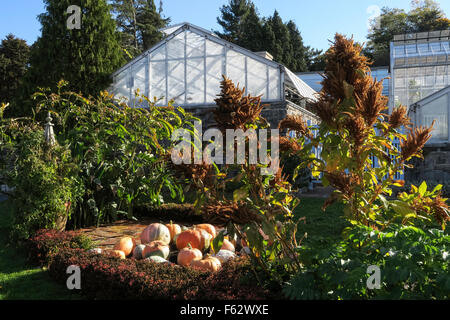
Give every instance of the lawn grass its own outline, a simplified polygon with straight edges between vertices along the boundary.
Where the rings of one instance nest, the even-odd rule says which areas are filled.
[[[342,230],[350,225],[343,217],[343,204],[334,204],[330,206],[323,212],[321,208],[325,200],[322,198],[301,198],[300,204],[295,209],[294,214],[296,218],[305,217],[305,221],[300,221],[298,225],[298,229],[297,233],[300,238],[307,232],[307,236],[302,243],[309,246],[316,246],[321,248],[325,248],[342,240]]]
[[[39,267],[33,266],[27,262],[26,255],[21,249],[14,246],[8,241],[8,230],[11,224],[12,220],[10,203],[7,200],[0,202],[0,300],[77,300],[82,298],[79,294],[70,291],[66,288],[55,282],[51,279],[47,271]]]

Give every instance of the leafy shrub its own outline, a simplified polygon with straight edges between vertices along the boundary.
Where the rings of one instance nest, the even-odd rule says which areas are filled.
[[[303,246],[300,252],[300,258],[304,266],[303,270],[293,277],[287,286],[283,290],[285,295],[291,299],[448,299],[450,295],[449,251],[450,245],[450,236],[438,229],[422,230],[413,226],[392,225],[384,231],[378,231],[368,227],[359,225],[344,231],[345,239],[332,248],[319,250],[315,248]],[[381,273],[381,289],[369,290],[365,284],[369,276],[366,268],[371,265],[379,266]]]
[[[8,119],[0,118],[0,181],[15,190],[11,194],[18,212],[15,233],[21,238],[27,238],[38,228],[65,228],[65,222],[69,218],[69,226],[74,228],[111,222],[121,217],[134,218],[134,209],[139,204],[151,203],[156,206],[164,202],[163,196],[183,198],[183,192],[166,163],[167,153],[171,145],[171,134],[176,128],[189,126],[193,117],[180,108],[176,109],[170,105],[166,107],[157,107],[147,97],[136,95],[136,105],[130,107],[103,91],[97,98],[85,98],[80,94],[64,91],[67,82],[61,81],[56,92],[43,89],[34,95],[37,105],[34,118]],[[49,111],[56,122],[54,129],[57,143],[54,147],[45,145],[42,120]],[[7,106],[2,105],[0,112],[0,117]],[[149,108],[138,108],[139,104]]]
[[[51,111],[56,119],[55,131],[59,142],[69,145],[73,157],[80,166],[79,177],[83,184],[85,191],[78,201],[72,221],[74,227],[111,222],[120,217],[133,218],[134,208],[139,203],[151,203],[158,205],[163,202],[161,190],[167,187],[172,198],[177,196],[182,197],[183,193],[165,164],[171,144],[171,134],[177,128],[189,125],[193,117],[180,108],[175,108],[170,105],[166,107],[158,107],[146,97],[136,94],[136,104],[131,107],[121,101],[116,100],[108,92],[103,92],[96,98],[88,99],[72,92],[63,92],[65,83],[61,82],[57,93],[42,91],[36,94],[39,109]],[[138,108],[144,105],[148,108]]]
[[[79,183],[76,176],[77,166],[73,163],[70,151],[63,146],[48,146],[45,142],[43,129],[39,124],[26,119],[0,119],[0,125],[2,132],[2,136],[0,140],[0,184],[5,184],[13,190],[9,195],[14,203],[14,220],[12,230],[12,236],[16,239],[27,239],[34,231],[44,228],[64,228],[66,222],[71,216],[72,206],[77,196],[77,187]]]
[[[67,279],[66,271],[68,266],[75,265],[80,266],[82,287],[81,293],[91,299],[182,299],[186,289],[195,286],[208,275],[193,269],[159,264],[131,259],[122,260],[112,257],[90,253],[75,249],[67,249],[55,255],[49,268],[50,273],[58,282],[65,283]]]
[[[427,180],[426,182],[428,186],[428,188],[432,190],[436,188],[439,184],[440,185],[442,186],[441,190],[442,196],[449,197],[450,197],[450,183],[449,181]],[[398,187],[393,188],[394,192],[392,193],[395,194],[403,192],[408,192],[410,191],[412,186],[420,186],[421,182],[423,181],[415,180],[406,180],[404,186]]]
[[[200,283],[198,287],[190,289],[185,296],[186,299],[215,300],[249,300],[272,299],[279,298],[278,292],[273,292],[256,285],[258,281],[251,269],[251,259],[245,258],[234,259],[222,265],[224,266],[218,272],[212,273],[205,280]]]

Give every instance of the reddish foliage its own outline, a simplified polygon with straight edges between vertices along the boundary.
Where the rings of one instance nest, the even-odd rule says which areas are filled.
[[[79,234],[72,232],[58,232],[43,230],[30,240],[31,254],[35,254],[38,261],[48,262],[50,275],[60,283],[65,284],[68,276],[66,272],[68,266],[73,265],[79,266],[81,271],[81,293],[92,299],[216,299],[266,299],[270,296],[267,291],[259,287],[256,281],[250,280],[244,281],[250,273],[250,265],[248,260],[240,259],[224,265],[222,270],[215,273],[205,272],[186,267],[175,265],[159,264],[142,260],[129,259],[123,260],[101,254],[90,253],[83,249],[77,248]]]

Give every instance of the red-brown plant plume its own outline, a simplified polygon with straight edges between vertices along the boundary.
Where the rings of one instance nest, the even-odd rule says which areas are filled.
[[[214,117],[219,129],[224,132],[227,129],[245,129],[245,125],[255,122],[259,117],[264,105],[261,105],[261,97],[244,96],[245,88],[240,89],[234,85],[232,81],[225,76],[224,75],[221,84],[221,92],[218,98],[215,100],[217,107],[214,111]]]

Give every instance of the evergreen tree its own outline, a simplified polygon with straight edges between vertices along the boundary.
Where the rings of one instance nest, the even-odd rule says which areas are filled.
[[[20,39],[11,34],[10,34],[0,43],[0,102],[12,102],[17,93],[24,75],[25,75],[29,61],[30,49],[25,40]]]
[[[260,18],[254,4],[249,0],[230,0],[228,4],[223,6],[220,10],[221,14],[217,19],[224,32],[215,31],[217,35],[226,40],[236,44],[254,52],[263,51],[268,51],[274,58],[274,60],[285,65],[293,71],[306,71],[308,67],[308,56],[311,55],[309,47],[304,46],[302,37],[297,27],[293,21],[284,23],[278,12],[274,12],[273,16],[266,18]]]
[[[138,26],[137,17],[137,12],[138,0],[112,0],[111,3],[117,24],[120,34],[120,39],[122,48],[132,57],[136,56],[140,53],[139,44]]]
[[[314,49],[310,49],[308,50],[307,59],[307,70],[310,71],[324,71],[326,66],[326,55],[322,50]]]
[[[308,70],[308,58],[310,47],[304,46],[303,39],[295,23],[291,20],[286,24],[289,34],[290,42],[292,59],[291,60],[291,69],[296,72],[303,72]]]
[[[54,88],[57,82],[63,79],[69,82],[69,89],[88,95],[96,95],[110,84],[110,74],[124,63],[114,21],[111,16],[109,6],[105,0],[44,0],[46,11],[38,17],[42,27],[42,33],[32,48],[31,55],[30,69],[26,77],[29,85],[26,92],[28,96],[36,91],[36,86]],[[68,6],[77,5],[82,8],[81,29],[68,29],[67,21],[70,16],[67,12]]]
[[[266,50],[272,54],[274,58],[274,60],[285,65],[286,67],[291,68],[292,64],[292,47],[291,47],[289,31],[286,25],[282,20],[278,12],[275,9],[273,16],[268,18],[265,23],[266,28],[265,29],[268,33],[268,41]]]
[[[163,36],[159,30],[167,26],[171,18],[162,18],[162,1],[160,1],[159,9],[157,9],[154,0],[112,0],[111,2],[121,37],[121,45],[128,53],[131,58],[135,57],[161,40]]]
[[[217,18],[219,25],[223,28],[223,32],[216,31],[216,34],[220,37],[252,51],[263,51],[265,43],[263,35],[263,29],[262,22],[257,12],[255,5],[249,0],[230,0],[229,4],[223,6],[220,10],[222,16]]]
[[[157,43],[162,39],[163,35],[159,30],[167,26],[170,22],[170,18],[162,18],[162,0],[160,3],[159,10],[157,10],[155,5],[154,0],[140,0],[140,5],[137,10],[137,22],[138,27],[141,50],[144,51],[148,49]]]

